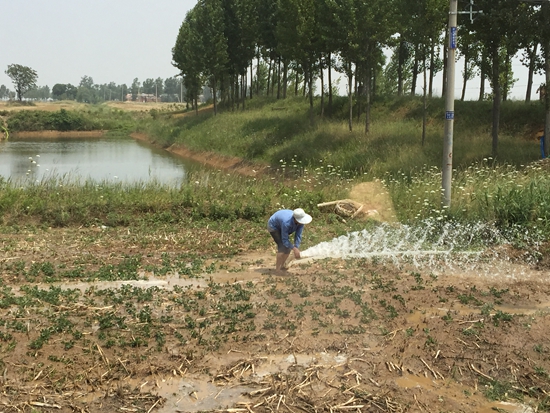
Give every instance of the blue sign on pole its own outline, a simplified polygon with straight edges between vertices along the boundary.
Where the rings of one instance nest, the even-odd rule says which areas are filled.
[[[456,49],[457,47],[457,27],[451,27],[450,30],[450,48],[452,49]]]
[[[454,118],[454,111],[446,111],[445,116],[446,120],[453,120]]]

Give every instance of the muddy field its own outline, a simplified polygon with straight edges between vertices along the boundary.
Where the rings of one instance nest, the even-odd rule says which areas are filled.
[[[273,274],[274,250],[243,252],[231,259],[182,249],[192,236],[219,247],[218,256],[223,257],[224,235],[211,230],[167,232],[137,236],[128,229],[95,228],[51,229],[4,233],[0,238],[0,269],[2,276],[0,346],[2,357],[0,411],[108,412],[187,412],[210,411],[241,412],[492,412],[548,411],[550,330],[547,272],[519,265],[489,263],[486,270],[465,271],[386,264],[379,260],[314,260],[293,262],[287,274]]]

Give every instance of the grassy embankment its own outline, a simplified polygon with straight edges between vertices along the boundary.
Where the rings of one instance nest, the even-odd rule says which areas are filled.
[[[444,220],[495,222],[501,228],[536,228],[535,233],[544,236],[549,233],[550,187],[544,163],[537,162],[540,157],[539,143],[533,138],[543,119],[541,103],[504,102],[503,106],[498,159],[491,159],[490,102],[457,102],[454,142],[453,206],[448,210],[441,209],[440,174],[443,127],[443,100],[431,99],[428,109],[428,123],[425,144],[421,144],[421,102],[416,98],[377,103],[373,108],[370,134],[364,135],[363,117],[355,123],[353,132],[348,131],[346,100],[341,98],[336,99],[332,118],[317,117],[313,126],[309,120],[307,103],[302,99],[273,100],[256,98],[248,102],[246,111],[225,111],[214,117],[212,113],[184,116],[173,108],[130,113],[104,106],[91,106],[85,110],[52,112],[24,111],[9,114],[7,122],[10,130],[35,130],[56,128],[62,130],[107,129],[113,131],[138,131],[147,133],[155,143],[164,147],[179,145],[198,151],[215,151],[221,154],[239,157],[255,163],[268,164],[286,172],[291,171],[296,180],[283,182],[280,172],[265,179],[246,178],[218,173],[200,173],[181,188],[164,188],[156,183],[124,187],[109,185],[46,182],[21,190],[9,182],[2,182],[0,209],[4,224],[32,222],[53,226],[88,225],[129,226],[155,223],[172,225],[176,222],[204,220],[217,223],[239,219],[261,227],[270,212],[282,206],[291,208],[301,206],[311,211],[324,229],[318,238],[325,238],[362,224],[352,223],[343,224],[334,214],[321,214],[316,206],[319,202],[346,197],[346,191],[354,182],[380,178],[391,195],[399,220],[412,223],[431,217]],[[331,227],[337,221],[340,228]]]

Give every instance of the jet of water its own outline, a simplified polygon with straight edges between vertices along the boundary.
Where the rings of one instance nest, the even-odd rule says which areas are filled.
[[[488,249],[493,246],[511,243],[497,228],[490,224],[482,223],[465,224],[453,222],[442,222],[435,220],[426,220],[416,226],[406,225],[397,225],[384,223],[376,227],[350,233],[327,242],[322,242],[301,252],[302,258],[316,259],[329,258],[370,258],[392,262],[396,264],[408,263],[420,267],[445,268],[468,267],[472,268],[482,262],[488,262]]]

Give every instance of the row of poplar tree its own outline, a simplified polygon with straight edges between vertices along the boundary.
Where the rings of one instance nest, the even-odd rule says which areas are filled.
[[[302,81],[309,94],[309,102],[313,105],[314,82],[320,78],[323,96],[326,87],[330,106],[333,90],[331,71],[336,70],[346,76],[349,95],[362,95],[367,101],[377,94],[415,94],[418,79],[423,71],[427,73],[421,86],[428,94],[432,95],[434,75],[441,71],[446,79],[445,46],[448,42],[449,0],[200,0],[187,14],[180,28],[173,50],[173,64],[180,70],[188,94],[194,100],[199,95],[203,84],[207,83],[222,102],[243,102],[247,94],[260,93],[262,89],[286,97],[288,85],[294,83],[296,93],[298,81]],[[550,3],[541,5],[529,0],[459,0],[458,10],[483,11],[472,15],[460,14],[458,21],[458,57],[464,57],[463,86],[476,75],[481,76],[480,99],[485,97],[484,82],[489,79],[494,99],[505,100],[514,80],[511,59],[521,51],[530,75],[526,99],[530,99],[533,73],[543,70],[544,50],[540,45],[548,45],[550,37]],[[261,85],[261,70],[267,70],[267,85]],[[387,50],[392,50],[390,61],[386,62]]]

